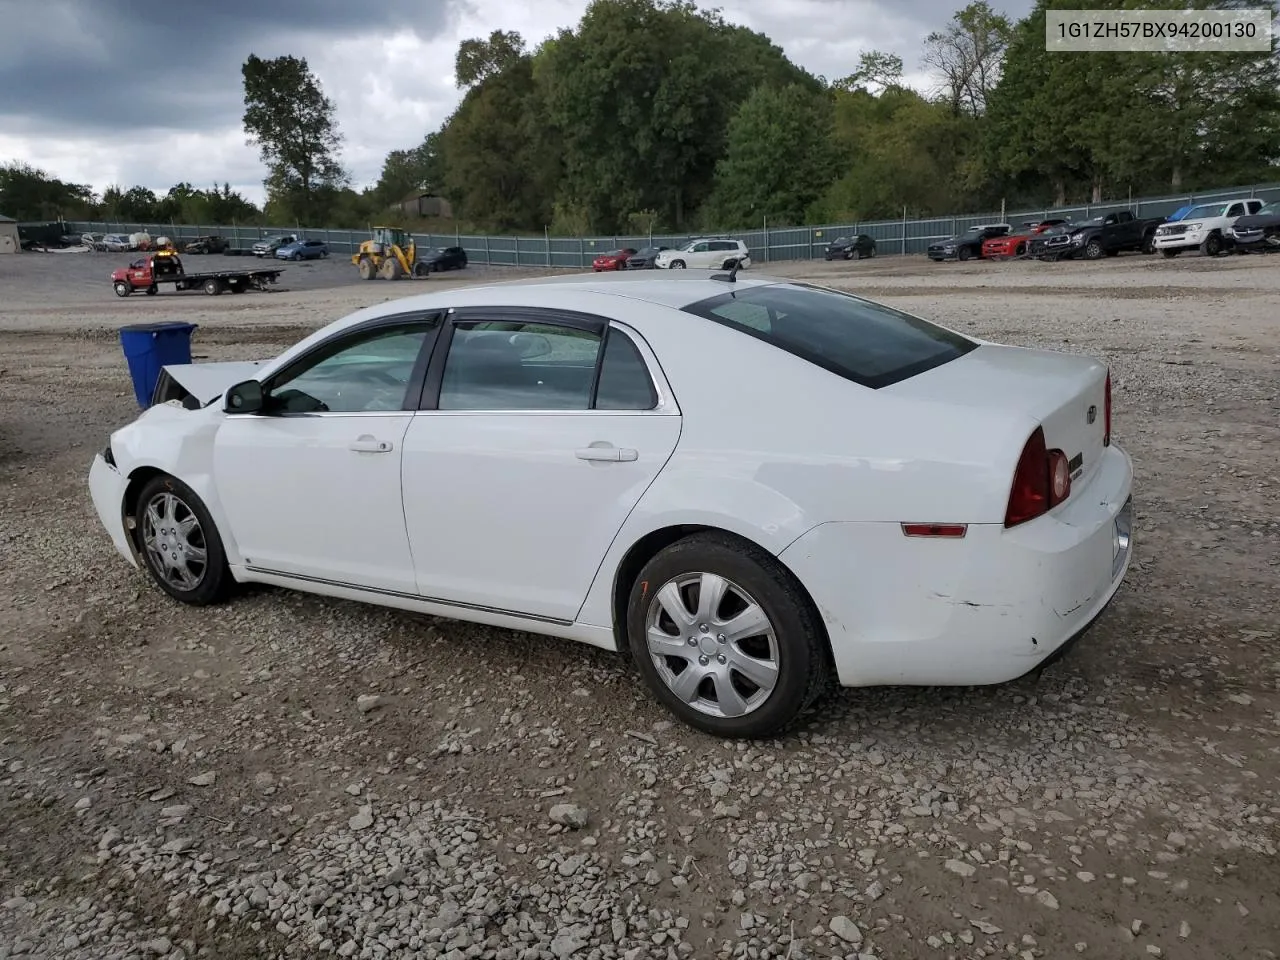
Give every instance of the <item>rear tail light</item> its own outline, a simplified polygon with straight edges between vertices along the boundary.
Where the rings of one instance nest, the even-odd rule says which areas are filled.
[[[1103,446],[1109,446],[1111,441],[1112,423],[1112,383],[1110,371],[1108,370],[1105,383],[1104,418],[1104,431]]]
[[[1005,527],[1013,527],[1040,516],[1069,497],[1071,484],[1069,461],[1064,452],[1057,449],[1047,450],[1043,429],[1038,426],[1026,442],[1016,467],[1006,512]]]

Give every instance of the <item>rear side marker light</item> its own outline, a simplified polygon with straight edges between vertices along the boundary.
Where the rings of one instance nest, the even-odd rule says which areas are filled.
[[[904,534],[909,537],[956,538],[963,538],[967,531],[967,524],[908,523],[901,524]]]
[[[1106,376],[1105,385],[1104,416],[1104,431],[1103,446],[1109,446],[1111,442],[1112,422],[1112,381],[1109,369]]]

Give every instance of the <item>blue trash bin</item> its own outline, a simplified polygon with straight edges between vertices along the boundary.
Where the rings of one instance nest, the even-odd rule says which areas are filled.
[[[197,328],[197,324],[169,321],[163,322],[131,325],[120,328],[119,332],[122,348],[127,361],[137,403],[144,409],[149,407],[162,368],[167,365],[187,364],[192,362],[190,341],[192,332]]]

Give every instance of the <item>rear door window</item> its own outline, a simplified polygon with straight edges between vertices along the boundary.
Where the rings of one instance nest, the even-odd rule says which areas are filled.
[[[748,288],[715,296],[683,308],[687,312],[711,320],[763,341],[863,386],[879,388],[904,380],[967,354],[978,346],[973,340],[922,319],[845,293],[797,283],[782,283]]]

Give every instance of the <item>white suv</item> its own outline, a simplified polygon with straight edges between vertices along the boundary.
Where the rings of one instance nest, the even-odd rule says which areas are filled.
[[[1215,256],[1235,241],[1228,229],[1240,217],[1256,213],[1264,205],[1261,199],[1249,199],[1202,204],[1195,207],[1181,220],[1162,224],[1157,227],[1153,239],[1154,249],[1168,258],[1198,247],[1204,255]]]
[[[724,238],[698,238],[679,248],[660,251],[654,261],[656,268],[673,269],[695,268],[712,269],[730,269],[736,261],[742,269],[749,268],[751,261],[748,248],[742,241]]]

